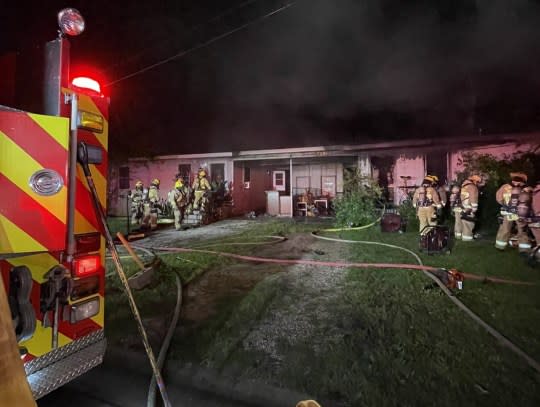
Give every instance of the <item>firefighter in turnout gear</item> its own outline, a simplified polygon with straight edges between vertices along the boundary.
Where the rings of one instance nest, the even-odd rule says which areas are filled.
[[[144,204],[144,216],[142,224],[143,227],[150,227],[151,230],[157,229],[158,209],[160,199],[159,195],[159,191],[160,179],[154,179],[151,183],[148,192],[147,198]]]
[[[142,222],[144,211],[144,202],[147,198],[148,190],[143,187],[142,181],[138,180],[135,185],[135,189],[131,190],[129,195],[131,200],[131,224],[140,226]]]
[[[439,196],[435,188],[433,187],[434,179],[428,175],[423,181],[422,185],[415,190],[413,197],[413,205],[417,210],[417,216],[419,220],[419,229],[421,233],[426,226],[435,226],[437,223],[436,213],[437,209],[441,209]]]
[[[212,188],[207,178],[207,171],[202,167],[199,168],[197,177],[192,184],[192,188],[194,192],[193,210],[200,210],[201,212],[205,212],[207,208],[206,207],[208,200],[208,195],[212,189]]]
[[[189,202],[189,189],[184,183],[182,178],[179,178],[175,183],[174,187],[169,193],[168,199],[173,209],[176,230],[180,230],[182,221],[184,216],[185,210]]]
[[[537,247],[540,245],[540,178],[537,182],[535,187],[532,193],[531,223],[529,223],[529,227],[535,239]]]
[[[496,200],[501,206],[500,214],[502,217],[502,222],[499,227],[496,237],[495,247],[500,250],[504,250],[508,244],[512,232],[513,226],[516,226],[519,251],[524,254],[531,249],[531,245],[527,231],[527,223],[525,219],[529,216],[532,194],[532,189],[526,186],[527,179],[527,175],[521,172],[510,172],[511,183],[502,185],[496,193]]]
[[[478,175],[472,175],[464,181],[459,189],[454,186],[452,193],[455,195],[450,198],[455,218],[454,234],[456,239],[470,242],[474,240],[474,236],[473,232],[475,224],[478,207],[479,192],[478,185],[482,182],[482,177]]]

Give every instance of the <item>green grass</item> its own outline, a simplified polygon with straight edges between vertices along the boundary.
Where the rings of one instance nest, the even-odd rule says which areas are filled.
[[[250,332],[273,309],[284,308],[295,314],[299,301],[305,301],[301,293],[291,289],[284,274],[267,277],[245,296],[233,296],[223,299],[217,314],[188,334],[175,338],[171,357],[201,363],[233,375],[263,380],[271,384],[309,393],[331,406],[331,399],[352,406],[540,406],[540,378],[522,361],[466,316],[419,271],[351,269],[344,271],[346,278],[339,287],[339,295],[325,303],[327,316],[318,316],[313,322],[316,329],[302,341],[290,344],[286,338],[276,338],[284,361],[276,371],[276,362],[266,354],[245,349],[243,342]],[[528,267],[515,251],[497,252],[493,247],[493,237],[471,243],[457,242],[450,254],[429,256],[419,253],[425,265],[457,269],[464,272],[534,282],[536,286],[517,286],[465,281],[464,290],[457,293],[458,297],[476,313],[533,357],[540,361],[540,270]],[[145,315],[153,309],[172,309],[174,296],[173,272],[179,272],[184,282],[191,281],[206,270],[231,264],[234,260],[193,253],[163,256],[159,272],[161,284],[136,294],[136,300]],[[331,226],[324,224],[269,220],[239,235],[207,241],[212,250],[257,254],[256,246],[235,246],[231,242],[264,240],[263,236],[306,232]],[[401,251],[377,246],[328,242],[325,251],[329,253],[345,253],[342,261],[367,262],[416,263],[412,255]],[[107,288],[113,292],[107,299],[107,320],[119,337],[135,330],[127,305],[117,283],[112,281]],[[418,253],[417,233],[386,234],[372,228],[361,231],[346,231],[326,235],[345,239],[375,241],[402,246]]]
[[[338,400],[352,406],[483,405],[531,406],[540,404],[539,380],[522,360],[506,349],[456,307],[419,271],[349,269],[345,281],[344,294],[327,307],[331,317],[320,322],[315,333],[303,343],[291,345],[284,338],[279,345],[285,361],[278,376],[271,367],[274,362],[266,356],[244,349],[242,342],[265,313],[289,300],[292,313],[299,297],[289,291],[282,275],[271,276],[261,283],[241,301],[236,300],[226,313],[219,316],[219,323],[209,322],[198,348],[202,361],[213,367],[227,371],[234,369],[252,378],[259,378],[275,385],[307,392],[323,400]],[[536,359],[540,359],[540,286],[529,287],[489,284],[466,280],[465,289],[457,295],[478,314]],[[526,266],[514,251],[505,253],[495,252],[492,240],[485,240],[467,244],[458,242],[450,255],[429,256],[420,254],[425,264],[443,267],[454,267],[468,273],[525,280],[540,283],[539,273]],[[416,263],[411,255],[398,250],[364,245],[349,245],[349,261]],[[417,251],[416,233],[384,234],[374,228],[364,231],[340,232],[341,237],[346,239],[376,241],[399,245]],[[329,338],[321,342],[315,338]]]

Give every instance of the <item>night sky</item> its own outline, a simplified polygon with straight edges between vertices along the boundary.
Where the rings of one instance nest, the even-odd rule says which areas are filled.
[[[540,130],[540,1],[524,0],[432,0],[418,1],[362,0],[234,1],[214,0],[114,2],[100,0],[63,2],[51,0],[36,2],[15,2],[2,8],[1,51],[41,46],[56,36],[56,11],[68,5],[79,9],[86,18],[87,31],[72,40],[73,72],[96,70],[111,99],[111,152],[113,159],[134,155],[166,154],[367,142],[413,137],[447,137]],[[164,63],[159,63],[250,22],[249,26],[211,44]],[[277,14],[259,21],[263,16],[289,3],[293,5]],[[154,68],[138,73],[154,64]]]

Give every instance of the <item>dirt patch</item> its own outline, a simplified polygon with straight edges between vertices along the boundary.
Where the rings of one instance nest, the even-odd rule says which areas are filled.
[[[218,312],[218,307],[223,300],[233,297],[241,297],[251,290],[258,283],[268,276],[285,270],[285,267],[265,264],[238,264],[218,269],[210,270],[184,288],[183,297],[182,313],[181,318],[190,322],[200,322],[205,320]]]
[[[210,270],[184,288],[184,297],[182,309],[182,319],[191,322],[201,322],[217,313],[221,302],[227,299],[242,297],[254,288],[256,284],[263,280],[268,276],[278,273],[287,273],[298,270],[299,267],[264,263],[241,263],[221,268]],[[286,240],[278,243],[259,245],[254,252],[255,256],[268,258],[326,260],[339,259],[342,253],[333,245],[318,239],[307,233],[295,233],[288,236]]]

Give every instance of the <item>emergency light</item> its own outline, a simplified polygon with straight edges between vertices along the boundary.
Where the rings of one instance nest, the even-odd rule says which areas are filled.
[[[72,85],[78,88],[90,90],[95,92],[99,94],[101,94],[101,90],[100,85],[96,80],[86,77],[77,77],[72,80]]]
[[[72,36],[76,36],[80,34],[84,31],[85,27],[85,23],[84,19],[78,10],[71,8],[65,8],[58,13],[58,24],[60,29],[62,33]]]

